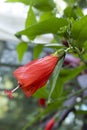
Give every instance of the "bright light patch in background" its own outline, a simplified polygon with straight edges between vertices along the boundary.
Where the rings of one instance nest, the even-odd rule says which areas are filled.
[[[25,20],[27,15],[28,8],[29,7],[21,3],[15,2],[17,3],[4,2],[7,0],[0,0],[0,40],[7,40],[18,41],[18,40],[14,35],[15,33],[23,29],[24,29]]]
[[[58,12],[62,15],[63,13],[64,8],[65,9],[67,5],[66,2],[65,2],[62,0],[54,0],[56,4]]]
[[[70,124],[72,121],[73,123],[73,121],[75,117],[74,113],[72,112],[70,112],[68,116],[66,118],[64,122],[66,124]]]
[[[5,0],[0,0],[0,4],[5,2]]]
[[[86,111],[87,111],[87,105],[83,104],[81,107],[81,110]]]
[[[87,8],[83,9],[84,16],[85,15],[87,15]]]
[[[0,0],[0,13],[7,13],[8,14],[9,13],[15,15],[19,16],[17,15],[21,16],[20,15],[23,17],[26,17],[27,12],[28,8],[28,7],[21,3],[16,3],[12,4],[14,3],[5,2],[5,0]]]
[[[7,103],[8,101],[8,99],[4,97],[0,97],[0,118],[4,117],[5,114],[8,109]]]

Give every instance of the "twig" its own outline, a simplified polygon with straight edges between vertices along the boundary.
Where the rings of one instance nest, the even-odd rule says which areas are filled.
[[[22,65],[20,64],[15,64],[5,63],[1,63],[0,61],[0,66],[8,67],[12,67],[16,68]]]

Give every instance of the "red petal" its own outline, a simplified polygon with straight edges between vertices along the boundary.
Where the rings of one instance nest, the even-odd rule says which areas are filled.
[[[53,127],[55,123],[55,119],[53,118],[51,119],[50,119],[45,128],[45,130],[52,130],[52,126]]]
[[[29,85],[39,78],[39,77],[44,76],[45,78],[45,74],[50,72],[51,71],[52,72],[58,60],[58,58],[53,56],[45,56],[47,57],[37,60],[35,60],[31,62],[30,63],[23,66],[24,67],[19,67],[15,72],[14,70],[14,74],[18,80],[21,85],[24,85],[24,83],[26,87],[28,83],[28,85]]]
[[[43,58],[37,60],[33,60],[33,61],[27,64],[22,67],[20,67],[15,71],[14,72],[15,77],[17,78],[20,85],[20,86],[26,95],[27,96],[29,97],[30,96],[34,93],[35,93],[35,91],[44,86],[49,78],[55,67],[58,61],[58,57],[51,55],[49,56],[47,56]]]
[[[22,88],[23,91],[27,97],[29,97],[33,95],[37,89],[38,88],[32,87],[29,88],[25,87],[27,88]]]
[[[45,85],[49,77],[45,77],[45,79],[43,78],[44,79],[41,78],[37,80],[37,81],[33,83],[29,86],[25,86],[27,87],[23,86],[20,86],[27,97],[30,97],[32,95],[39,89]]]

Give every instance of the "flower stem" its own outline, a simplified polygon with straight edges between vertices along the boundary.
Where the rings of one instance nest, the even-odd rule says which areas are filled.
[[[19,87],[19,85],[11,91],[12,93],[16,91]]]
[[[73,47],[70,47],[66,49],[65,52],[66,53],[73,49]]]

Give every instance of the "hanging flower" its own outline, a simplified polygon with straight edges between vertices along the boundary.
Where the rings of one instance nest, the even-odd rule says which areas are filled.
[[[45,130],[52,130],[52,126],[53,127],[55,123],[55,119],[53,118],[51,119],[50,119],[46,125]]]
[[[29,97],[35,93],[36,91],[37,90],[45,85],[54,69],[58,61],[58,57],[57,56],[49,55],[51,56],[47,56],[43,58],[37,60],[33,60],[33,61],[27,64],[22,67],[20,67],[14,71],[14,75],[17,79],[19,83],[20,86],[27,97]]]
[[[43,58],[31,61],[31,62],[24,65],[25,66],[20,67],[14,71],[14,76],[17,78],[19,86],[23,91],[27,97],[29,97],[35,93],[35,92],[46,84],[54,69],[57,63],[61,57],[60,55],[58,58],[57,54],[51,54],[53,55],[46,56]],[[19,87],[17,85],[17,88],[16,88],[11,91],[10,90],[10,95],[8,91],[5,92],[8,94],[9,97],[9,94],[11,98],[11,94]]]

